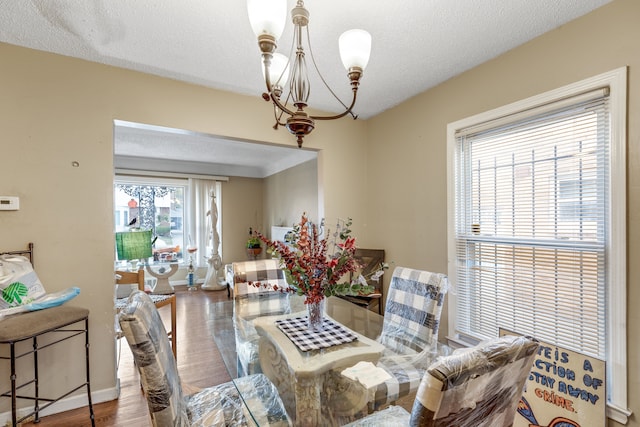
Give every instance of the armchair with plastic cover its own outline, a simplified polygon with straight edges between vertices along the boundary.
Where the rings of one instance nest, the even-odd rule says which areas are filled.
[[[147,294],[140,291],[134,291],[118,315],[119,324],[133,353],[135,364],[139,372],[143,391],[146,397],[153,427],[249,425],[254,421],[259,425],[287,426],[291,424],[275,387],[263,374],[249,376],[202,390],[187,396],[182,387],[177,368],[165,330],[157,309]],[[251,422],[247,418],[249,403],[251,407]]]
[[[448,290],[448,280],[446,275],[396,266],[392,276],[387,297],[382,331],[378,341],[384,345],[386,350],[377,364],[388,372],[392,378],[377,386],[374,403],[376,408],[416,391],[426,369],[435,357],[442,354],[437,342],[441,314],[445,296]]]
[[[392,406],[348,425],[352,427],[379,425],[391,426],[456,427],[507,427],[513,425],[517,408],[527,379],[531,370],[539,344],[534,338],[519,336],[505,336],[483,342],[473,348],[458,350],[451,355],[436,360],[427,370],[421,382],[410,414],[398,406]]]

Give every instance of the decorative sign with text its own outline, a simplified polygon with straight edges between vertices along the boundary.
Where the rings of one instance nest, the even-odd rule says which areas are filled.
[[[513,427],[586,427],[606,425],[606,407],[605,362],[570,350],[541,342],[522,397]],[[520,335],[500,328],[500,335]]]

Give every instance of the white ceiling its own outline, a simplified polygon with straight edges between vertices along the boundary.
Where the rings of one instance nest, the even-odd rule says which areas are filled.
[[[181,130],[121,121],[116,121],[114,131],[115,168],[125,169],[180,172],[198,174],[263,178],[297,165],[317,158],[317,151],[267,144],[251,143],[235,139],[215,137],[211,135]]]
[[[371,58],[362,78],[355,112],[362,118],[370,118],[430,88],[607,3],[612,0],[410,0],[396,1],[362,0],[307,0],[305,5],[310,13],[309,31],[316,61],[326,81],[341,99],[348,101],[350,96],[348,80],[339,58],[337,40],[342,31],[352,28],[364,28],[373,35]],[[264,89],[260,67],[259,49],[248,21],[244,0],[0,0],[0,41],[12,44],[135,70],[255,97],[257,102],[264,102],[260,96]],[[165,159],[181,156],[183,161],[209,161],[207,156],[212,155],[215,164],[228,153],[229,140],[203,142],[208,136],[184,132],[163,133],[152,128],[154,151],[160,145],[165,147],[160,154]],[[337,113],[341,108],[310,70],[311,88],[310,107]],[[148,138],[142,135],[146,128],[127,125],[117,134],[123,139],[116,142],[116,149],[132,155]],[[290,21],[279,44],[279,51],[288,54],[291,42],[291,25]],[[192,137],[199,149],[188,159],[183,150],[174,150]],[[269,147],[267,151],[274,150],[297,151],[291,148]],[[258,158],[264,160],[264,152],[257,152]],[[295,0],[287,0],[291,9]],[[244,153],[244,160],[252,156]]]

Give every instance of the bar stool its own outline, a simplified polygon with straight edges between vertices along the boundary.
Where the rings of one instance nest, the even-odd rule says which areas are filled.
[[[52,308],[20,314],[8,317],[0,321],[0,345],[8,345],[10,356],[0,356],[0,360],[10,360],[10,390],[2,393],[0,397],[10,397],[12,404],[12,423],[14,427],[31,416],[35,414],[34,422],[40,422],[40,412],[44,409],[86,386],[91,425],[95,426],[90,387],[89,348],[88,318],[89,310],[83,308],[68,306],[60,306]],[[54,398],[40,397],[39,392],[39,376],[38,353],[44,349],[82,334],[85,336],[85,357],[86,381]],[[18,382],[16,370],[16,361],[21,358],[33,354],[34,375],[32,379]],[[18,419],[17,399],[34,400],[34,410]],[[38,343],[38,337],[52,332],[58,336],[53,342],[48,342],[40,347]],[[16,346],[19,342],[32,340],[32,349],[18,354]],[[33,383],[33,393],[18,394],[21,389]],[[41,401],[46,403],[40,406]]]

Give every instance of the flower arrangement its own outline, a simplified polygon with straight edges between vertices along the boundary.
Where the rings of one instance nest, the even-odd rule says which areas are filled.
[[[361,267],[355,257],[355,238],[350,235],[351,219],[338,222],[337,229],[331,240],[326,237],[322,237],[317,225],[309,223],[308,218],[303,213],[300,223],[295,226],[288,245],[282,242],[268,240],[261,233],[257,233],[259,239],[265,243],[268,252],[279,258],[289,287],[284,289],[271,288],[285,292],[290,292],[305,296],[305,304],[321,302],[324,298],[334,295],[365,295],[373,292],[374,288],[368,284],[367,279],[361,275],[349,282],[341,282],[343,277],[348,277],[349,273],[357,272]],[[371,280],[378,281],[389,266],[383,263],[369,275]],[[272,286],[256,282],[251,285],[258,287],[267,287]]]

